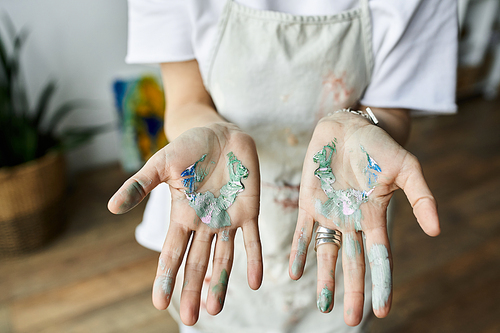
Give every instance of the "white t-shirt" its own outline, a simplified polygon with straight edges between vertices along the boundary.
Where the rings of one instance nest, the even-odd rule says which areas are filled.
[[[454,0],[370,0],[369,5],[372,18],[374,65],[371,81],[361,100],[362,104],[381,107],[402,107],[432,113],[453,113],[456,107],[454,102],[457,28],[456,5]],[[293,233],[293,228],[287,227],[296,223],[296,209],[286,213],[274,202],[281,197],[292,198],[274,183],[262,190],[261,207],[260,220],[280,221],[276,223],[262,223],[260,228],[269,231],[263,233],[263,252],[269,268],[265,272],[265,283],[261,288],[261,294],[254,296],[246,288],[243,276],[246,272],[241,234],[235,244],[235,264],[231,273],[234,280],[228,290],[228,302],[224,312],[216,318],[201,318],[202,328],[215,323],[229,332],[235,324],[244,326],[256,318],[266,327],[270,324],[268,332],[275,327],[280,329],[275,331],[307,331],[313,322],[317,331],[347,331],[336,329],[343,326],[342,300],[342,275],[337,271],[336,308],[328,317],[322,315],[310,305],[315,303],[316,277],[314,269],[309,269],[302,277],[301,287],[287,278],[289,244],[283,246]],[[202,76],[206,77],[207,65],[216,36],[220,16],[226,0],[130,0],[130,25],[128,62],[151,63],[179,61],[198,59]],[[161,184],[152,193],[145,212],[143,221],[136,231],[137,241],[150,249],[160,250],[167,230],[171,203],[168,184]],[[359,0],[311,0],[307,1],[291,0],[238,0],[242,5],[259,10],[271,10],[297,15],[333,15],[357,7]],[[174,317],[178,319],[178,302],[174,296],[171,308]],[[364,308],[366,313],[371,305],[367,301]],[[361,330],[349,328],[349,332]],[[288,191],[298,194],[296,189]],[[240,300],[248,301],[245,306]],[[279,240],[276,234],[282,234]]]
[[[436,114],[447,114],[456,112],[455,95],[458,21],[456,0],[369,0],[372,23],[372,47],[374,55],[374,67],[371,80],[361,100],[364,105],[379,107],[398,107],[412,109],[413,113]],[[217,23],[227,0],[129,0],[129,29],[127,63],[156,63],[182,61],[197,59],[202,73],[206,71],[208,60],[217,32]],[[139,243],[151,249],[160,251],[168,228],[170,206],[168,185],[162,183],[151,194],[142,222],[136,230],[136,237]],[[296,15],[331,15],[360,6],[358,0],[237,0],[240,4],[257,9],[278,11]]]
[[[413,109],[415,113],[452,113],[456,112],[455,95],[458,26],[457,19],[457,6],[455,0],[370,0],[369,5],[372,19],[374,64],[372,79],[360,102],[365,105],[377,107],[392,107]],[[206,71],[209,56],[216,34],[218,21],[227,0],[129,0],[129,31],[127,63],[155,63],[183,61],[197,58],[202,74]],[[241,4],[255,9],[279,11],[296,15],[331,15],[360,6],[358,0],[237,0]]]

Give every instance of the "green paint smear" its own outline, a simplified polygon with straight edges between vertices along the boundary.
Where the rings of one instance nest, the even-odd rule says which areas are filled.
[[[166,267],[166,263],[164,259],[162,258],[160,258],[159,261],[159,265],[161,270],[164,271],[165,271]]]
[[[169,269],[166,273],[159,276],[158,277],[155,281],[154,285],[154,289],[156,294],[162,294],[168,298],[170,298],[172,291],[174,279],[173,280],[173,275],[171,269]]]
[[[226,242],[230,241],[229,240],[229,230],[223,230],[221,234],[221,241]]]
[[[354,239],[352,234],[346,233],[344,236],[343,250],[347,256],[348,257],[352,259],[354,259],[357,255],[361,254],[361,247],[360,242],[356,239]]]
[[[372,295],[372,304],[374,309],[376,310],[386,305],[391,291],[392,281],[390,265],[387,248],[381,244],[373,244],[368,254],[368,258],[371,265],[371,273],[373,286]]]
[[[317,301],[317,306],[320,311],[324,313],[328,311],[331,305],[332,301],[332,291],[329,290],[326,285],[325,285],[320,294]]]
[[[227,155],[229,160],[227,164],[229,172],[229,182],[221,187],[219,197],[215,197],[210,191],[203,193],[196,192],[196,186],[189,186],[186,195],[189,201],[189,205],[193,208],[202,222],[213,228],[219,228],[231,226],[229,214],[225,211],[234,203],[238,194],[244,190],[244,186],[241,180],[248,178],[249,172],[247,168],[242,164],[231,151]],[[197,162],[204,160],[205,154],[201,159],[183,172],[184,175],[187,170],[193,166],[197,170],[198,167]],[[205,176],[198,178],[195,176],[195,183],[203,180]],[[204,175],[209,173],[204,171],[200,174],[196,170],[194,175]]]
[[[219,282],[212,288],[212,292],[215,294],[222,294],[226,291],[228,283],[228,274],[226,270],[227,269],[223,269],[220,275]]]
[[[332,187],[336,180],[331,167],[332,158],[336,150],[336,140],[326,145],[313,156],[313,162],[319,164],[319,167],[315,170],[314,175],[321,181],[321,188],[328,198],[323,204],[318,198],[315,205],[317,212],[328,219],[338,218],[335,222],[339,228],[352,225],[356,231],[362,231],[361,225],[362,215],[360,205],[368,201],[368,197],[371,193],[375,184],[371,187],[369,191],[361,191],[354,189],[336,190]],[[376,163],[372,160],[361,145],[362,150],[368,157],[368,163]],[[370,175],[374,174],[371,171]],[[378,170],[380,170],[377,164]]]
[[[292,266],[292,272],[296,277],[303,268],[304,264],[303,254],[304,255],[306,254],[307,246],[307,238],[304,233],[304,227],[303,229],[302,227],[300,236],[298,242],[298,246],[297,250]]]
[[[125,190],[126,194],[124,195],[126,199],[125,200],[119,207],[119,209],[118,213],[121,214],[126,212],[130,210],[134,207],[142,200],[144,191],[143,186],[141,186],[137,181],[133,181]]]

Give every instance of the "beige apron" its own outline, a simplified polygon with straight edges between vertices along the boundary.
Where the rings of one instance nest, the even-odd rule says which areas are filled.
[[[247,286],[246,259],[241,233],[237,234],[234,264],[223,311],[213,318],[202,309],[196,329],[208,332],[359,332],[361,327],[349,328],[343,321],[343,279],[340,260],[338,261],[334,310],[329,314],[321,314],[316,306],[316,255],[310,246],[305,272],[299,281],[292,281],[288,274],[289,253],[297,219],[299,186],[305,153],[317,121],[329,112],[355,105],[369,83],[372,69],[371,28],[367,0],[361,0],[359,8],[328,16],[301,16],[252,9],[229,0],[219,22],[219,29],[208,69],[203,78],[219,113],[254,138],[259,156],[262,181],[261,210],[259,223],[264,255],[264,283],[256,293]],[[173,302],[174,317],[178,317],[180,283],[177,284]],[[367,289],[365,316],[370,312],[370,289]],[[371,284],[367,273],[367,286]]]

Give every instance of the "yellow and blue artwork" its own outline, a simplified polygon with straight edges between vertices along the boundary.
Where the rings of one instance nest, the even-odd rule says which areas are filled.
[[[163,90],[156,77],[148,75],[137,78],[126,80],[119,79],[114,82],[113,87],[116,107],[120,118],[122,157],[122,163],[123,167],[126,171],[133,172],[137,170],[157,151],[167,144],[167,140],[164,131],[165,98]]]

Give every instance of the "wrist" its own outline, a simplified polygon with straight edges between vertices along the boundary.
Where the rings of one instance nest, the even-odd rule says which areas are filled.
[[[226,122],[215,110],[212,106],[201,103],[189,103],[176,108],[167,109],[165,120],[165,133],[169,141],[172,141],[187,130],[197,127],[203,127],[215,123],[222,123]]]
[[[320,123],[326,121],[333,121],[339,123],[357,125],[359,126],[374,125],[374,124],[370,119],[355,112],[347,112],[345,108],[340,110],[334,111],[329,113],[318,122]]]
[[[377,125],[379,122],[377,118],[370,108],[366,107],[365,111],[359,110],[354,110],[350,108],[345,109],[339,109],[339,110],[328,113],[327,116],[331,116],[335,114],[342,113],[350,113],[355,115],[360,116],[370,121],[372,124]]]
[[[379,121],[378,125],[386,131],[396,141],[403,146],[407,143],[409,136],[411,128],[411,118],[410,113],[408,109],[394,108],[386,108],[370,107],[372,111],[375,115]],[[366,106],[359,107],[364,110]]]

